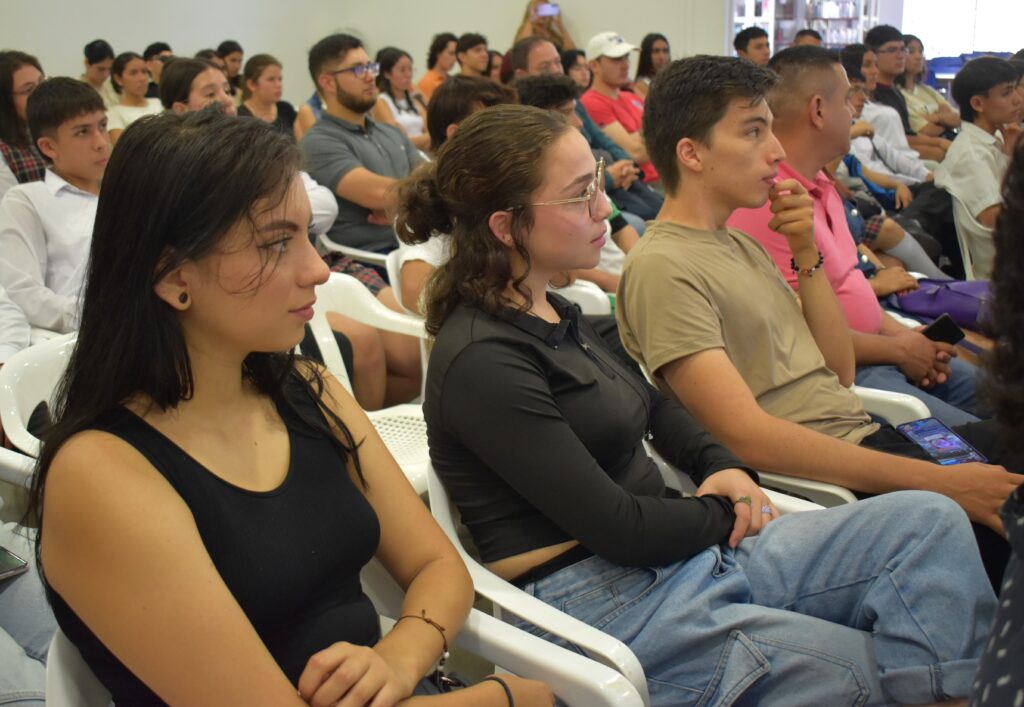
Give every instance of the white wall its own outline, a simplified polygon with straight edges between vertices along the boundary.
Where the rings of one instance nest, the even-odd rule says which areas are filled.
[[[15,48],[37,55],[49,76],[81,74],[83,46],[95,38],[105,38],[117,52],[132,50],[140,53],[151,41],[167,41],[178,54],[190,56],[200,49],[215,46],[226,37],[238,40],[248,55],[263,52],[274,54],[285,66],[285,99],[297,104],[305,100],[313,89],[305,67],[308,48],[318,39],[334,31],[348,31],[362,37],[371,53],[388,44],[404,48],[413,56],[417,75],[425,68],[425,58],[431,35],[441,31],[462,32],[477,31],[488,37],[492,47],[503,51],[509,48],[526,4],[525,0],[284,0],[132,0],[107,0],[96,4],[73,0],[0,0],[0,48]],[[579,46],[598,31],[617,30],[636,45],[648,31],[665,33],[676,57],[698,53],[724,53],[731,37],[727,37],[729,3],[724,0],[643,0],[635,4],[618,0],[562,0],[566,26]]]

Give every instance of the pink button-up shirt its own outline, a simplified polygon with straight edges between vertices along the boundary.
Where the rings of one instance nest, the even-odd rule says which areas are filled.
[[[823,269],[836,294],[849,326],[857,331],[876,335],[881,330],[882,311],[870,284],[857,267],[858,257],[857,248],[848,227],[841,198],[828,176],[820,170],[811,182],[784,162],[779,165],[779,179],[797,179],[813,199],[815,243],[824,260]],[[798,292],[797,275],[792,272],[791,261],[792,255],[786,238],[767,227],[771,219],[770,202],[757,209],[737,209],[728,220],[728,226],[744,232],[756,239],[768,252],[792,288]]]

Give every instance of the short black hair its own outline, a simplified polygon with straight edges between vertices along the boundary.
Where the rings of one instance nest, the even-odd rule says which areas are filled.
[[[438,57],[447,47],[450,42],[458,42],[458,38],[455,34],[448,32],[442,32],[433,37],[428,51],[427,64],[427,69],[433,69],[437,62]]]
[[[543,109],[554,110],[579,97],[580,89],[572,78],[564,75],[538,75],[522,77],[514,81],[511,85],[518,93],[520,103]]]
[[[681,176],[676,157],[676,145],[685,137],[708,145],[714,127],[724,116],[731,102],[738,98],[748,100],[752,106],[761,101],[776,84],[777,76],[773,71],[736,57],[699,55],[674,61],[659,74],[657,81],[653,82],[645,103],[643,119],[644,139],[651,159],[663,182],[666,192],[673,193],[679,187]]]
[[[1004,83],[1016,83],[1018,79],[1017,69],[1008,61],[999,57],[985,56],[969,60],[959,71],[952,82],[952,95],[959,107],[962,120],[974,123],[976,115],[971,104],[971,99],[976,96],[984,96],[994,87]]]
[[[550,42],[552,41],[540,36],[534,35],[519,40],[513,45],[510,55],[512,67],[513,71],[518,70],[527,71],[529,54],[534,47],[542,42]]]
[[[878,25],[867,32],[863,42],[876,50],[885,44],[892,41],[904,42],[904,36],[900,30],[890,25]]]
[[[159,93],[162,106],[167,110],[171,110],[175,102],[187,103],[191,89],[192,83],[198,75],[211,68],[222,71],[220,67],[208,60],[204,59],[178,57],[167,63],[164,68],[159,86]]]
[[[93,65],[106,60],[115,58],[115,54],[113,49],[109,43],[102,39],[97,39],[85,45],[83,52],[87,63]]]
[[[568,75],[569,69],[577,63],[577,58],[581,56],[586,60],[585,51],[578,49],[569,49],[561,52],[561,59],[564,72]]]
[[[1018,76],[1018,81],[1024,80],[1024,59],[1012,58],[1008,60],[1011,66],[1014,67],[1017,72]]]
[[[805,36],[812,37],[819,41],[823,41],[822,35],[816,30],[809,28],[805,28],[800,30],[795,34],[794,39],[795,40]]]
[[[465,33],[458,38],[456,48],[456,54],[462,53],[482,44],[486,46],[489,44],[486,37],[478,33]]]
[[[86,83],[67,77],[56,77],[43,82],[29,95],[26,112],[30,132],[34,144],[42,136],[52,137],[63,123],[89,113],[106,111],[99,93]]]
[[[165,42],[154,42],[145,48],[142,57],[145,61],[149,61],[164,51],[174,53],[169,44]]]
[[[211,48],[205,48],[207,49],[202,49],[196,52],[193,58],[197,59],[201,59],[209,61],[213,61],[215,59],[222,59],[222,58],[217,51]]]
[[[841,62],[848,78],[864,81],[862,70],[864,55],[868,52],[874,52],[874,49],[865,44],[858,43],[848,45],[841,49],[839,53]]]
[[[1024,61],[1024,49],[1021,49],[1012,56],[1010,60]]]
[[[317,87],[317,77],[327,65],[335,61],[342,61],[349,51],[363,47],[362,41],[356,37],[347,34],[337,33],[326,37],[317,42],[309,51],[308,62],[309,71],[314,84]]]
[[[431,149],[436,150],[446,141],[448,125],[459,123],[480,107],[488,107],[501,104],[518,103],[517,92],[513,89],[483,77],[466,76],[461,74],[447,78],[434,92],[429,102],[427,114],[427,124],[431,140]]]
[[[785,119],[787,105],[798,102],[802,105],[805,99],[810,97],[806,88],[813,77],[828,74],[830,86],[834,79],[833,66],[841,63],[839,53],[833,50],[813,45],[799,45],[789,47],[777,53],[770,59],[767,67],[778,75],[778,83],[768,95],[769,104],[777,120]]]
[[[746,52],[749,44],[754,39],[763,37],[766,38],[769,36],[765,30],[759,27],[753,26],[745,28],[735,35],[733,45],[737,52],[742,51]]]
[[[223,58],[233,53],[244,53],[242,47],[237,41],[228,39],[221,42],[216,49],[218,55]]]

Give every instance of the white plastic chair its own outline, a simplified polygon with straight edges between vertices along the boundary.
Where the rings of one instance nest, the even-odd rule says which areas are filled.
[[[428,469],[428,493],[432,515],[457,549],[470,572],[476,591],[494,604],[497,613],[507,612],[530,623],[579,647],[592,659],[615,670],[630,682],[646,705],[651,704],[644,670],[633,652],[621,641],[559,610],[528,594],[490,571],[466,551],[459,536],[456,510],[434,469],[431,465]],[[770,491],[766,491],[781,513],[821,509],[818,505]],[[685,492],[687,483],[692,490],[692,482],[658,457],[654,457],[668,485]]]
[[[545,681],[559,697],[573,707],[641,707],[644,703],[634,687],[619,673],[473,609],[454,644],[515,674]],[[78,650],[58,628],[51,643],[47,661],[46,684],[46,704],[51,707],[107,707],[111,695],[91,671]],[[382,630],[389,627],[401,613],[402,591],[375,559],[363,569],[361,578],[366,592],[382,617]]]
[[[560,288],[551,288],[552,291],[579,305],[583,314],[596,316],[603,315],[608,315],[612,313],[611,303],[607,294],[595,284],[588,281],[577,279],[573,284]]]
[[[995,249],[992,230],[980,223],[958,197],[951,192],[954,222],[964,265],[966,280],[990,279],[994,263]]]
[[[33,458],[5,448],[0,448],[0,480],[17,486],[28,488],[30,485],[35,463]]]
[[[353,277],[340,273],[332,273],[328,281],[317,288],[313,319],[310,323],[326,367],[351,393],[352,385],[333,332],[326,318],[326,313],[333,311],[375,328],[423,339],[425,335],[422,319],[393,311],[377,300],[363,284]],[[405,404],[367,413],[385,444],[419,495],[426,491],[426,465],[429,458],[426,437],[426,429],[421,406],[417,404]]]
[[[321,252],[335,252],[346,256],[358,262],[384,268],[386,264],[386,255],[376,252],[339,244],[331,240],[325,233],[318,236],[318,244]]]
[[[66,367],[75,343],[76,335],[72,333],[54,337],[19,352],[12,356],[0,370],[0,418],[7,436],[17,448],[32,457],[39,456],[40,440],[28,432],[27,426],[31,413],[40,402],[50,401],[57,384]]]
[[[36,327],[32,327],[30,333],[30,344],[33,345],[61,336],[60,333],[50,330]]]

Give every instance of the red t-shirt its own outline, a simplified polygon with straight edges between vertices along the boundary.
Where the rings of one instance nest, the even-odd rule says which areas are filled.
[[[598,126],[602,128],[616,122],[620,123],[628,133],[632,134],[642,130],[642,124],[644,100],[638,95],[626,90],[620,90],[618,100],[612,99],[589,88],[582,96],[581,100],[588,113]],[[648,161],[638,164],[645,174],[644,181],[649,182],[658,181],[660,177],[652,163]]]

